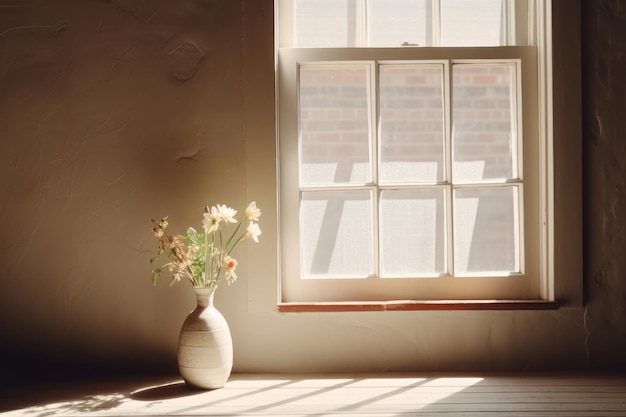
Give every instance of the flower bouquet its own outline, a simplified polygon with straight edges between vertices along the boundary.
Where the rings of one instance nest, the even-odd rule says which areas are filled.
[[[249,221],[246,229],[242,230],[243,219],[240,223],[235,218],[237,211],[224,205],[219,205],[205,208],[203,216],[203,229],[201,233],[192,227],[187,228],[187,235],[170,235],[165,231],[168,225],[167,216],[158,220],[152,219],[154,236],[158,239],[157,255],[150,260],[152,265],[165,258],[163,262],[152,270],[152,280],[155,286],[161,273],[166,269],[172,274],[170,286],[184,278],[190,281],[193,287],[200,288],[215,287],[223,276],[229,285],[233,283],[238,278],[235,271],[238,261],[230,255],[243,240],[251,239],[257,242],[261,231],[257,222],[262,212],[256,206],[256,202],[251,202],[245,210],[245,219]],[[234,231],[230,235],[226,235],[225,229],[230,226],[234,227]]]

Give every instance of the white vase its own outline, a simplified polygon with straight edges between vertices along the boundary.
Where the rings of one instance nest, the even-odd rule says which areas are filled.
[[[179,338],[178,351],[178,366],[180,374],[188,386],[203,389],[214,389],[223,387],[230,376],[233,363],[233,353],[232,340],[228,324],[223,316],[214,306],[213,300],[216,287],[208,288],[194,288],[197,300],[197,306],[187,317],[182,326]]]

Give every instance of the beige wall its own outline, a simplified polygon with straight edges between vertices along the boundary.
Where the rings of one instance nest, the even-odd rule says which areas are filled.
[[[138,1],[27,0],[0,7],[0,290],[0,330],[3,342],[0,352],[13,355],[16,363],[32,358],[46,364],[64,363],[132,369],[174,370],[177,332],[187,312],[194,306],[194,298],[186,282],[169,289],[167,279],[152,287],[149,260],[155,249],[149,218],[170,215],[172,231],[183,232],[188,225],[200,226],[203,205],[225,203],[241,209],[252,199],[263,209],[261,244],[246,244],[239,253],[239,282],[218,288],[217,305],[229,321],[235,343],[235,371],[369,371],[574,368],[623,364],[625,302],[623,232],[608,242],[594,228],[590,235],[601,248],[586,252],[592,259],[584,277],[593,287],[589,308],[569,307],[556,311],[444,312],[387,312],[280,314],[274,311],[276,296],[276,206],[272,0],[218,1],[214,0]],[[616,178],[592,180],[602,190],[623,182],[624,159],[612,159]],[[589,227],[600,227],[603,207],[594,202],[586,219]],[[616,146],[623,135],[605,138],[594,129],[599,146]],[[608,149],[586,161],[586,168],[601,166]],[[612,225],[624,231],[624,210],[611,216]],[[612,118],[608,121],[623,129],[624,119]],[[614,201],[623,202],[624,188],[619,188]],[[603,31],[593,37],[598,45],[605,41]],[[619,59],[607,48],[604,60]],[[604,285],[594,277],[606,269]]]

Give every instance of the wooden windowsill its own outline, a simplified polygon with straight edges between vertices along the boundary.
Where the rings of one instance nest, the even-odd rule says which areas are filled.
[[[311,312],[341,312],[364,311],[414,311],[418,310],[431,311],[466,310],[553,310],[559,308],[559,303],[555,301],[535,300],[447,300],[425,301],[403,301],[375,302],[328,302],[306,303],[280,303],[277,307],[278,312],[292,313]]]

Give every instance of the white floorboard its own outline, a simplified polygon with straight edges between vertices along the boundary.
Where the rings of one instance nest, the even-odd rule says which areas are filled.
[[[293,417],[354,416],[396,417],[409,416],[486,416],[527,417],[626,416],[626,376],[611,375],[529,374],[450,375],[445,374],[305,375],[262,375],[234,374],[224,388],[210,391],[189,390],[178,377],[146,377],[111,379],[96,381],[76,381],[57,384],[35,384],[26,387],[5,389],[0,396],[0,416],[28,416],[35,417],[60,416],[267,416]]]

